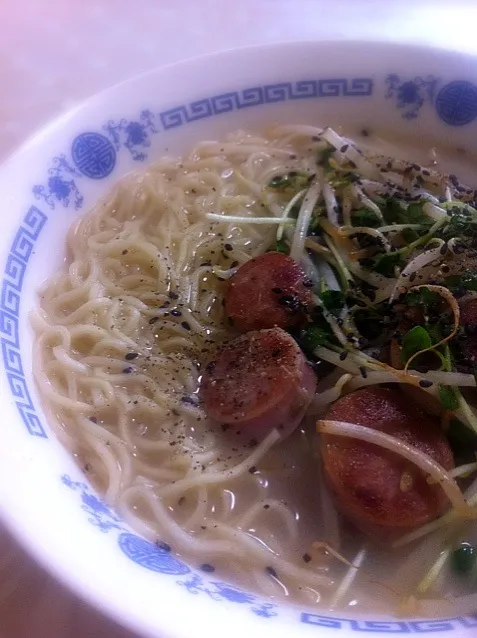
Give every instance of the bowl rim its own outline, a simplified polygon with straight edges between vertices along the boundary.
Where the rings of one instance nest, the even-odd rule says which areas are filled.
[[[53,117],[35,131],[0,163],[0,176],[12,169],[25,153],[37,148],[53,134],[59,132],[61,128],[97,102],[101,102],[111,92],[162,73],[173,72],[176,68],[185,69],[192,63],[206,64],[222,58],[260,54],[265,50],[271,51],[286,48],[293,52],[302,48],[325,47],[368,47],[398,51],[403,50],[417,55],[421,52],[469,61],[476,66],[477,54],[457,50],[445,45],[430,45],[399,41],[389,41],[380,38],[352,39],[334,37],[325,40],[297,39],[287,40],[222,49],[212,52],[190,57],[146,70],[106,87],[90,96],[66,112]],[[86,602],[102,614],[117,623],[141,636],[157,636],[158,629],[162,638],[183,638],[175,633],[173,617],[169,617],[160,628],[156,627],[154,633],[135,615],[116,606],[113,600],[106,594],[99,596],[95,593],[75,575],[74,571],[64,567],[55,552],[36,539],[35,535],[28,532],[20,517],[0,500],[0,522],[24,550],[51,576],[63,586],[74,596]],[[345,630],[342,636],[347,636],[349,631]],[[236,630],[230,629],[233,636]]]

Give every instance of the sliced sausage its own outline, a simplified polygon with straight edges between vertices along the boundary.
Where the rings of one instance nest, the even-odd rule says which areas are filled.
[[[316,377],[300,349],[292,337],[279,328],[249,332],[226,344],[218,351],[216,359],[207,366],[203,376],[201,387],[201,396],[207,414],[214,420],[224,424],[234,425],[239,429],[254,430],[257,435],[266,435],[271,429],[276,428],[282,433],[287,434],[299,424],[313,396],[316,385]]]
[[[325,473],[341,511],[363,531],[384,541],[392,539],[437,517],[449,503],[441,487],[429,484],[423,472],[410,462],[396,454],[370,443],[353,439],[325,434],[322,441],[322,450]],[[396,437],[426,453],[448,470],[455,466],[452,451],[436,420],[429,416],[409,400],[404,393],[395,389],[373,387],[356,391],[341,398],[333,404],[326,415],[327,419],[344,421],[368,427]]]
[[[304,317],[304,307],[311,305],[312,297],[310,287],[311,283],[298,263],[288,256],[277,252],[270,252],[252,259],[241,266],[230,281],[225,299],[225,312],[232,325],[242,332],[277,327],[288,329],[300,323]]]

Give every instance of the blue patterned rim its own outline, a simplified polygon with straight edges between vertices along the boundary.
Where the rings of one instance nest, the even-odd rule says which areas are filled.
[[[291,100],[337,98],[367,98],[374,94],[377,81],[370,78],[329,78],[296,81],[250,87],[201,99],[158,113],[144,108],[136,119],[109,120],[99,132],[91,131],[83,132],[74,139],[70,151],[54,157],[44,183],[33,186],[32,194],[44,209],[54,210],[60,207],[79,211],[85,203],[81,188],[84,178],[99,180],[110,175],[116,167],[117,152],[127,152],[137,163],[147,160],[152,137],[160,133],[198,120],[246,108]],[[263,618],[278,618],[280,610],[279,606],[224,582],[212,579],[210,566],[205,565],[194,570],[177,558],[167,544],[150,542],[130,532],[122,520],[94,495],[87,484],[63,475],[61,479],[64,485],[80,495],[80,501],[90,523],[103,533],[115,532],[118,545],[124,555],[144,569],[179,578],[176,583],[193,595],[202,594],[216,601],[225,601],[244,605],[254,614]],[[48,219],[48,215],[35,205],[31,205],[14,237],[5,266],[0,301],[0,328],[3,363],[12,395],[21,418],[30,435],[46,439],[47,435],[32,401],[25,376],[19,337],[20,306],[24,275],[35,245]],[[465,126],[477,119],[477,86],[465,80],[456,80],[443,84],[440,78],[430,75],[404,79],[396,74],[389,74],[381,81],[385,96],[405,120],[416,120],[425,105],[433,107],[438,118],[450,126]],[[297,612],[297,621],[322,628],[374,633],[432,633],[477,628],[477,615],[438,620],[361,620],[331,617],[313,613]]]

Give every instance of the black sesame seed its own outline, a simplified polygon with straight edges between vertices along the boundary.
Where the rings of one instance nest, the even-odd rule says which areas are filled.
[[[239,264],[239,262],[237,261],[233,261],[230,265],[231,268],[234,268],[238,266]]]
[[[362,377],[365,379],[367,378],[367,371],[365,367],[364,366],[360,366],[359,370]]]
[[[340,152],[344,153],[348,150],[349,146],[350,145],[347,144],[343,145],[340,149],[339,148]]]
[[[186,330],[190,330],[191,328],[189,323],[185,321],[184,320],[181,324],[182,327]]]
[[[200,567],[201,570],[207,573],[211,573],[215,571],[215,567],[211,565],[206,563],[207,564],[202,564]]]
[[[93,416],[89,418],[90,421],[96,424],[97,422],[97,418]]]
[[[176,293],[172,291],[171,290],[168,294],[169,298],[175,300],[179,298],[179,294]]]
[[[214,369],[215,371],[216,362],[214,361],[212,361],[208,363],[206,367],[206,371],[210,373],[213,373]]]
[[[274,568],[270,566],[267,566],[265,569],[265,570],[268,574],[274,578],[277,578],[277,574]]]
[[[122,370],[123,373],[128,374],[132,372],[133,372],[134,368],[132,367],[127,367]]]
[[[305,563],[309,563],[312,559],[310,555],[308,553],[304,553],[306,554],[303,554],[302,558]]]
[[[155,543],[157,548],[165,552],[171,552],[171,548],[170,545],[165,542],[161,541],[156,541],[156,543]]]
[[[149,324],[151,324],[151,325],[155,323],[159,318],[160,317],[151,317],[153,318],[149,319]]]
[[[270,505],[268,504],[264,504],[263,507],[265,509],[269,509],[270,507]]]
[[[178,317],[182,315],[181,311],[177,309],[173,309],[170,314],[175,317]]]
[[[128,360],[132,360],[136,359],[139,355],[139,354],[134,352],[130,352],[125,355],[125,359]]]
[[[249,473],[253,474],[257,473],[257,467],[255,466],[253,466],[249,468]]]
[[[128,249],[127,251],[126,249],[122,251],[122,255],[126,255],[128,253]]]
[[[313,281],[311,279],[307,278],[308,279],[303,280],[303,282],[302,282],[305,287],[309,288],[313,286]]]
[[[225,244],[224,245],[224,249],[228,251],[232,251],[233,249],[233,248],[232,244],[228,243],[227,243]]]
[[[349,352],[345,350],[340,353],[339,358],[342,361],[344,361],[347,357],[349,353],[347,353]]]
[[[428,388],[432,386],[433,384],[433,382],[429,380],[420,380],[419,382],[419,386],[422,388]]]

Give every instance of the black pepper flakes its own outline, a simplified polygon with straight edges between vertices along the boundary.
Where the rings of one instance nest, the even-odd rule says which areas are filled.
[[[178,300],[177,299],[179,298],[179,294],[172,291],[169,291],[168,295],[170,299]]]
[[[130,352],[125,355],[125,359],[129,361],[132,360],[136,359],[139,355],[139,353],[134,352]]]
[[[126,249],[122,251],[122,255],[124,255],[128,254],[128,249],[127,251]]]
[[[309,563],[312,559],[309,553],[304,553],[302,557],[302,558],[305,563]]]
[[[204,563],[206,564],[202,564],[200,567],[201,570],[207,573],[212,573],[215,571],[215,567],[210,564]]]
[[[151,318],[150,318],[148,323],[151,325],[157,322],[159,318],[160,317],[153,317]]]

